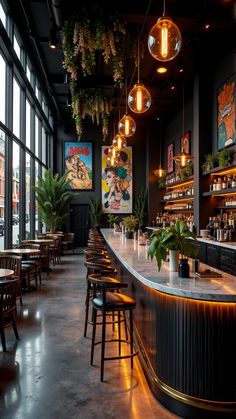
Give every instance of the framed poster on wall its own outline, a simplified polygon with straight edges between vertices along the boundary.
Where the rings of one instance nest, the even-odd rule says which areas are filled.
[[[183,150],[186,154],[191,154],[191,150],[190,137],[191,133],[190,131],[186,131],[182,137],[181,135],[180,142],[180,152],[181,154]]]
[[[235,74],[233,74],[228,80],[219,87],[217,94],[217,141],[218,151],[226,147],[230,146],[235,143],[235,137],[236,133],[235,124]]]
[[[94,185],[93,152],[93,143],[89,142],[79,142],[65,141],[64,144],[63,156],[64,164],[64,172],[70,171],[67,176],[67,179],[70,180],[68,187],[73,190],[79,190],[81,191],[86,190],[86,191],[94,189]]]
[[[173,161],[174,153],[174,142],[172,142],[168,145],[167,150],[167,173],[169,174],[173,172],[174,170],[174,159]]]
[[[108,155],[109,146],[101,146],[101,166],[102,170],[101,179],[101,191],[102,195],[101,200],[103,213],[124,214],[132,213],[133,205],[133,171],[132,150],[132,146],[128,146],[120,152],[120,155],[117,161],[117,165],[112,167],[107,167],[106,162]]]

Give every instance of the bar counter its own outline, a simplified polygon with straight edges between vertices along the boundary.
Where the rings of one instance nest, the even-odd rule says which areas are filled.
[[[125,239],[121,234],[109,229],[102,229],[101,231],[110,249],[110,253],[114,263],[118,269],[121,280],[129,284],[127,292],[136,299],[136,305],[134,321],[135,337],[140,350],[139,356],[151,389],[156,396],[166,407],[182,417],[191,418],[203,418],[236,417],[236,365],[235,361],[236,351],[236,280],[234,276],[222,273],[222,278],[198,279],[192,274],[190,279],[178,278],[177,273],[170,273],[168,263],[164,263],[159,273],[155,260],[151,261],[147,257],[147,246],[136,243],[132,240]]]

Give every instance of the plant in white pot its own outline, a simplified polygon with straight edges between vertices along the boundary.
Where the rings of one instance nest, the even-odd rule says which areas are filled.
[[[177,221],[174,226],[170,226],[165,229],[158,230],[153,233],[151,237],[151,243],[149,247],[148,254],[151,258],[156,257],[159,271],[161,266],[162,261],[166,259],[167,250],[172,251],[179,251],[180,257],[178,264],[178,272],[180,277],[189,278],[189,272],[188,257],[196,258],[199,252],[199,245],[196,239],[195,234],[191,232],[185,222],[181,221]],[[172,261],[172,269],[177,269],[177,268]],[[177,261],[177,256],[175,253],[175,257]]]

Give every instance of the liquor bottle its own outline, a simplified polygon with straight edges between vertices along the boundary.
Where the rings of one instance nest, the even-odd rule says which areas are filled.
[[[224,176],[222,184],[222,189],[227,189],[228,184],[226,176]]]

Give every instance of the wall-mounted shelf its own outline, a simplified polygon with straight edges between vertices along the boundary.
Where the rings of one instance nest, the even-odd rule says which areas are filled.
[[[236,194],[236,188],[226,188],[228,189],[223,189],[219,191],[213,191],[205,192],[204,191],[203,196],[220,196],[229,195],[233,194],[231,195]]]
[[[225,167],[219,167],[215,168],[210,171],[206,172],[203,172],[203,176],[210,175],[223,175],[232,174],[236,173],[236,166],[234,163],[233,165]]]
[[[164,208],[165,211],[170,212],[170,211],[175,212],[188,213],[186,212],[191,213],[193,212],[193,209],[183,208]]]
[[[236,209],[236,205],[230,205],[232,206],[229,205],[227,206],[218,206],[215,208],[220,210],[221,209],[227,210]]]
[[[187,196],[185,196],[177,198],[171,198],[167,200],[161,200],[161,203],[174,202],[185,202],[191,200],[195,199],[194,198],[194,197],[192,194],[191,196],[189,195]]]
[[[183,180],[176,182],[171,183],[166,185],[165,186],[166,189],[174,189],[180,187],[187,186],[193,183],[194,177],[192,176],[189,177]]]

